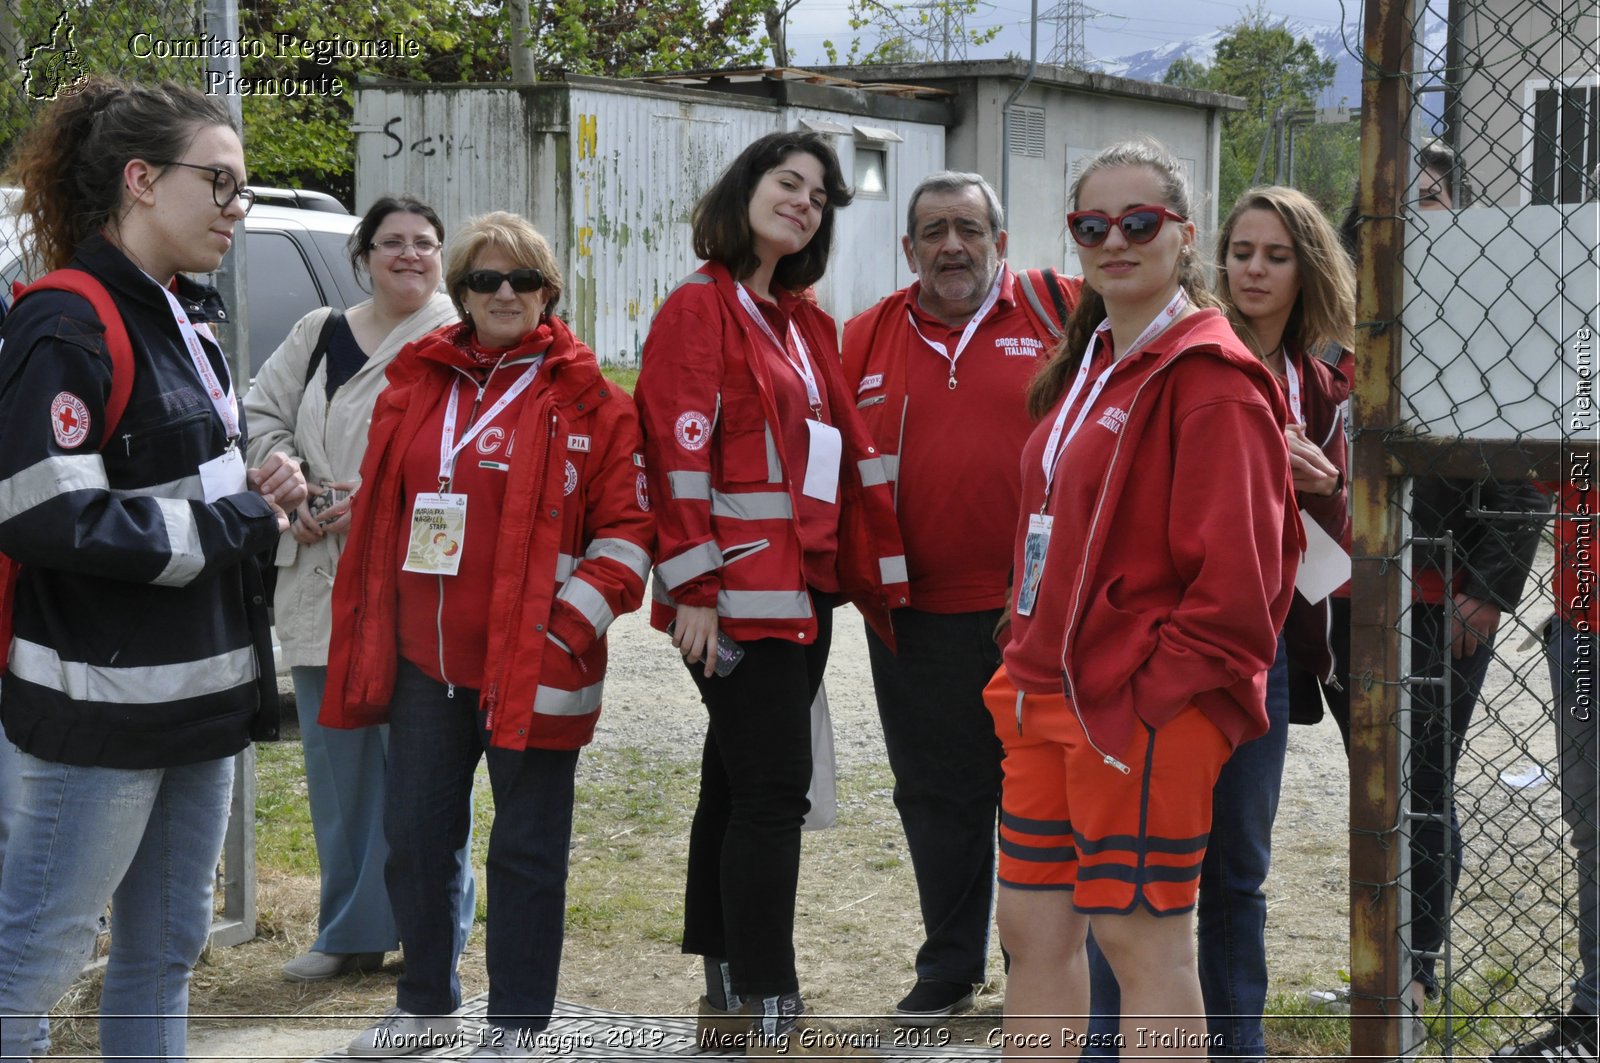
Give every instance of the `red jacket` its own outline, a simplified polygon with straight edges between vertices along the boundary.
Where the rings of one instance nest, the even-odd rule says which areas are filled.
[[[1236,745],[1266,732],[1265,681],[1289,605],[1302,544],[1284,437],[1285,401],[1269,370],[1241,344],[1220,312],[1205,309],[1175,323],[1145,349],[1120,362],[1058,466],[1049,508],[1054,525],[1033,615],[1015,617],[1004,666],[1021,691],[1060,692],[1064,678],[1086,732],[1104,756],[1123,758],[1139,721],[1158,728],[1192,702]],[[1016,538],[1016,572],[1024,572],[1022,549],[1030,516],[1044,500],[1043,454],[1055,412],[1041,421],[1023,454],[1023,515]]]
[[[907,557],[912,596],[919,610],[941,614],[1003,608],[1011,569],[1010,541],[1020,496],[1019,454],[1033,427],[1026,413],[1026,389],[1036,371],[1053,354],[1061,330],[1056,301],[1070,314],[1082,282],[1033,269],[1017,275],[1005,264],[996,307],[974,333],[958,364],[958,388],[947,389],[948,364],[912,330],[908,314],[915,313],[924,334],[954,350],[962,332],[933,321],[917,308],[918,283],[893,294],[848,322],[843,332],[844,381],[854,388],[856,404],[889,472]],[[908,451],[902,440],[908,432],[916,434]]]
[[[1313,355],[1287,350],[1285,358],[1292,359],[1301,383],[1301,400],[1307,439],[1318,446],[1348,481],[1347,444],[1343,413],[1351,385],[1336,367]],[[1334,679],[1335,658],[1329,641],[1329,608],[1327,600],[1313,604],[1296,593],[1284,628],[1290,663],[1316,675],[1324,683]],[[1296,505],[1348,552],[1352,546],[1348,483],[1344,481],[1332,495],[1322,496],[1296,492]],[[1296,706],[1295,720],[1309,719],[1311,723],[1321,717],[1321,692],[1291,689],[1291,702],[1315,699],[1315,705]],[[1348,597],[1348,582],[1333,594]]]
[[[652,625],[664,631],[680,604],[717,607],[721,628],[735,639],[774,637],[809,643],[818,631],[802,569],[802,553],[793,518],[801,488],[788,471],[765,359],[754,356],[765,341],[738,301],[734,279],[722,265],[708,262],[670,293],[654,320],[644,347],[636,396],[645,433],[651,490],[657,502],[658,551],[653,590]],[[808,349],[843,441],[839,492],[838,569],[841,594],[858,605],[877,631],[889,641],[888,609],[908,604],[904,559],[885,471],[841,378],[833,320],[809,301],[798,300],[792,319]]]
[[[638,419],[629,396],[601,376],[593,353],[558,319],[550,318],[553,340],[533,385],[495,423],[516,431],[495,547],[496,581],[487,602],[488,640],[480,698],[495,747],[578,748],[593,738],[606,665],[605,629],[613,617],[640,607],[653,539]],[[333,593],[335,624],[320,723],[347,729],[386,721],[398,656],[397,582],[401,544],[408,533],[412,500],[400,486],[405,450],[443,401],[459,366],[470,364],[462,347],[469,325],[449,325],[408,346],[396,357],[374,411],[352,530]]]

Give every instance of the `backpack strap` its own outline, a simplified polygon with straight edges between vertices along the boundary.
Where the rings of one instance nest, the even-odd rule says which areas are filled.
[[[123,319],[109,292],[97,278],[85,271],[69,267],[52,271],[26,287],[15,284],[12,313],[22,298],[35,291],[46,290],[66,291],[77,295],[89,302],[105,331],[105,339],[112,366],[111,393],[105,409],[105,426],[102,436],[102,448],[112,438],[131,397],[134,373],[134,363],[132,347]]]
[[[1050,334],[1053,339],[1059,340],[1064,331],[1066,321],[1070,311],[1060,285],[1059,279],[1052,269],[1041,270],[1029,269],[1017,272],[1015,276],[1031,314]],[[1050,301],[1047,308],[1046,297]]]
[[[13,284],[13,313],[23,297],[35,291],[56,290],[75,294],[88,301],[105,331],[105,341],[112,364],[111,393],[105,409],[105,427],[102,434],[101,449],[111,440],[130,399],[134,374],[134,361],[132,347],[123,319],[110,294],[101,282],[87,271],[71,268],[63,268],[49,273],[26,287],[19,282]],[[6,671],[13,634],[12,622],[16,589],[21,567],[14,559],[0,555],[0,675]]]
[[[328,351],[334,329],[345,317],[344,311],[333,307],[324,320],[311,351],[303,382],[303,388],[308,387]]]

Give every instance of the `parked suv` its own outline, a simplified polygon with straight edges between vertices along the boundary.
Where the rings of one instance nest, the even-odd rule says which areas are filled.
[[[246,274],[251,377],[288,334],[291,327],[310,310],[326,305],[345,308],[367,298],[352,270],[345,245],[360,219],[347,213],[291,208],[260,202],[245,219]],[[0,186],[0,317],[9,305],[12,281],[26,280],[17,219],[13,211],[21,190]]]

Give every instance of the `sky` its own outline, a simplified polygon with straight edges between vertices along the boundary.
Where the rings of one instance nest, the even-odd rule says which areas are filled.
[[[1112,58],[1146,50],[1170,41],[1188,39],[1234,23],[1253,5],[1243,0],[1185,0],[1181,4],[1168,0],[1122,0],[1114,5],[1098,0],[1083,0],[1093,14],[1085,28],[1085,46],[1091,58]],[[802,0],[790,16],[789,42],[795,66],[817,65],[826,62],[822,41],[831,39],[843,54],[852,35],[847,23],[848,0]],[[1012,51],[1025,58],[1029,53],[1030,0],[983,0],[979,13],[968,18],[968,27],[1001,26],[997,39],[980,49],[969,49],[967,58],[999,58]],[[1340,0],[1265,0],[1267,14],[1302,19],[1334,28],[1343,18]],[[1044,59],[1054,44],[1054,25],[1042,21],[1039,30],[1039,57]],[[1361,7],[1355,0],[1347,0],[1343,7],[1353,25]],[[1059,0],[1039,0],[1041,15],[1048,13]],[[867,29],[863,44],[869,47],[876,39]],[[909,6],[917,0],[900,0]]]

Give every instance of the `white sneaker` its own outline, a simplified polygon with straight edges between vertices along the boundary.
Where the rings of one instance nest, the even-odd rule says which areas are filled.
[[[427,1051],[443,1047],[458,1047],[460,1020],[456,1015],[434,1016],[419,1016],[393,1007],[372,1027],[358,1034],[346,1047],[349,1056],[386,1058]]]

